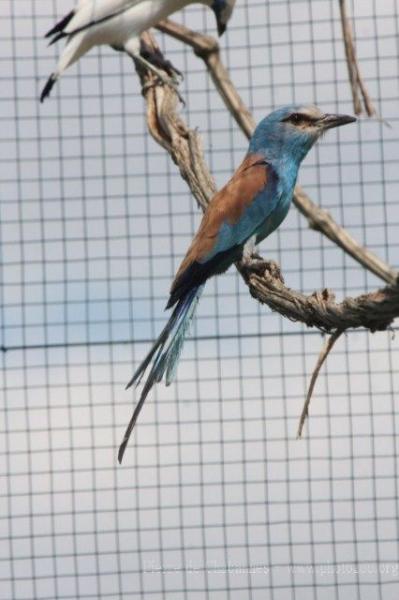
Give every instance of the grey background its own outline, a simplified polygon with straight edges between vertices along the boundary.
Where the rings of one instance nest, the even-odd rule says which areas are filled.
[[[103,598],[330,599],[394,600],[399,596],[397,446],[398,339],[391,333],[352,332],[339,341],[319,379],[304,440],[294,439],[306,388],[323,337],[283,319],[253,301],[234,270],[209,283],[173,386],[160,386],[149,396],[122,467],[116,464],[117,447],[138,395],[123,388],[165,321],[164,306],[169,284],[201,216],[169,157],[147,137],[143,102],[131,61],[107,48],[93,51],[67,72],[43,106],[37,98],[60,50],[47,47],[42,36],[56,20],[70,9],[71,2],[1,0],[1,186],[0,190],[1,266],[2,425],[1,446],[1,599]],[[379,113],[392,124],[390,129],[374,118],[331,133],[309,154],[299,178],[309,194],[357,238],[393,265],[399,266],[398,175],[398,6],[396,0],[350,2],[362,72]],[[337,1],[239,0],[228,33],[221,39],[223,57],[243,98],[258,120],[279,104],[312,101],[328,111],[352,112]],[[341,298],[376,288],[382,284],[309,227],[293,207],[281,229],[262,244],[261,253],[280,262],[288,285],[306,292],[328,286]],[[183,117],[201,132],[209,164],[219,185],[225,182],[244,155],[247,143],[214,91],[202,63],[181,45],[157,34],[169,58],[185,73]],[[196,4],[175,17],[193,28],[215,34],[212,12]]]

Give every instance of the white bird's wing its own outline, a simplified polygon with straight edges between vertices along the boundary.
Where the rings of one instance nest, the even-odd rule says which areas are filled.
[[[68,35],[72,35],[106,21],[128,10],[133,6],[141,3],[143,0],[80,0],[75,8],[74,15],[63,30],[63,34]]]

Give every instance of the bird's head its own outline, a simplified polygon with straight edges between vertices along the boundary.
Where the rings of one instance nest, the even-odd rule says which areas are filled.
[[[250,152],[255,153],[263,152],[271,159],[291,159],[299,165],[315,142],[329,129],[341,126],[356,121],[356,117],[345,115],[324,113],[317,107],[313,105],[294,105],[283,107],[274,111],[260,122],[255,131],[250,144]]]
[[[217,28],[219,36],[220,36],[225,32],[227,24],[232,14],[236,1],[237,0],[209,0],[209,6],[213,11],[215,15],[217,24]]]

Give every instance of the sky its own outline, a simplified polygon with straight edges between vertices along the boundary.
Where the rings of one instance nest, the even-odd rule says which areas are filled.
[[[234,269],[207,284],[175,381],[170,387],[159,386],[148,397],[122,466],[117,465],[116,452],[139,393],[123,389],[165,321],[164,307],[171,280],[201,217],[174,164],[147,134],[144,103],[130,59],[107,48],[93,51],[67,72],[43,105],[38,104],[39,93],[55,63],[60,48],[48,47],[42,36],[71,6],[69,1],[1,1],[0,14],[5,33],[1,36],[1,169],[0,180],[2,401],[0,598],[47,600],[55,598],[240,599],[244,597],[283,600],[397,599],[399,574],[397,460],[398,337],[393,333],[350,332],[338,342],[318,380],[304,439],[296,440],[296,430],[309,378],[323,342],[322,336],[255,303]],[[308,193],[357,239],[393,266],[399,267],[398,174],[398,18],[396,1],[348,3],[355,20],[356,42],[361,71],[381,119],[367,119],[328,134],[306,159],[298,179]],[[221,39],[222,57],[238,90],[258,121],[276,106],[294,102],[314,102],[326,111],[353,112],[337,4],[326,0],[239,0],[227,34]],[[308,293],[328,286],[340,299],[375,289],[383,284],[319,234],[293,208],[280,229],[261,244],[261,254],[280,263],[288,286]],[[184,73],[182,115],[202,136],[206,157],[218,185],[224,184],[244,155],[248,144],[214,90],[201,61],[179,43],[156,34],[168,58]],[[193,28],[215,35],[214,15],[204,7],[194,5],[175,17]]]

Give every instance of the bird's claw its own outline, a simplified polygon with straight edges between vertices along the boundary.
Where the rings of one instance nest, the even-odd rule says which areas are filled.
[[[168,85],[173,89],[182,105],[185,106],[185,101],[180,93],[178,85],[174,80],[172,80],[166,83],[166,85]]]
[[[140,56],[158,70],[162,70],[166,72],[173,81],[177,84],[184,79],[183,73],[173,65],[171,61],[165,58],[162,52],[157,48],[153,48],[148,45],[145,41],[141,40],[140,51]]]
[[[160,51],[150,51],[144,43],[142,43],[140,54],[133,57],[135,63],[154,75],[161,84],[171,87],[178,97],[180,102],[185,105],[184,100],[181,95],[178,87],[179,83],[179,77],[183,78],[181,73],[173,67],[172,63],[164,58]],[[143,85],[143,93],[149,89],[154,87],[157,83],[156,81]]]
[[[158,76],[159,81],[164,85],[169,86],[176,94],[180,102],[185,106],[185,102],[183,98],[180,93],[178,85],[178,81],[172,77],[163,76],[160,72]]]
[[[268,261],[264,261],[263,260],[265,269],[273,279],[277,279],[283,284],[285,283],[284,278],[282,274],[281,269],[278,263],[272,260]]]
[[[284,279],[279,265],[273,260],[267,261],[260,256],[258,253],[253,253],[249,256],[243,256],[239,264],[239,265],[244,271],[245,276],[255,272],[260,275],[264,276],[266,272],[271,278],[279,280],[280,282],[284,284]]]
[[[157,75],[157,80],[150,81],[142,85],[142,93],[145,94],[148,90],[156,87],[160,83],[171,88],[175,92],[183,106],[185,106],[185,101],[180,93],[177,83],[171,79],[169,79],[160,75]]]

